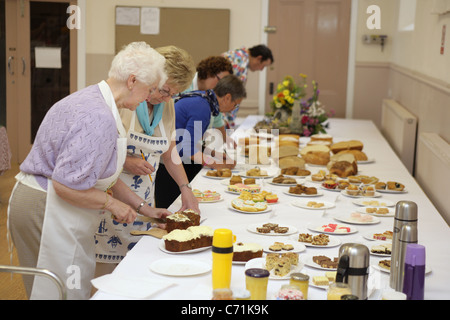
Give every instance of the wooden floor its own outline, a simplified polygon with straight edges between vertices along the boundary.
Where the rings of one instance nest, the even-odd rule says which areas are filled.
[[[11,191],[15,183],[14,177],[19,171],[19,164],[12,164],[12,168],[0,176],[0,265],[11,265],[10,254],[8,249],[7,230],[7,211],[8,203]],[[26,293],[22,281],[21,275],[2,272],[0,272],[0,300],[27,300]],[[13,250],[13,256],[12,265],[19,265],[15,250]]]

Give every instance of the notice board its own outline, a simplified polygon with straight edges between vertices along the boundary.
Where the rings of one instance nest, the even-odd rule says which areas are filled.
[[[129,43],[135,41],[145,41],[154,48],[162,46],[173,45],[177,46],[189,52],[192,56],[196,64],[206,57],[213,55],[218,55],[229,50],[229,35],[230,13],[229,9],[166,8],[157,7],[137,7],[117,6],[115,14],[115,49],[116,53]],[[153,24],[143,32],[141,27],[149,25],[147,12],[151,12],[152,8],[158,15],[153,26]],[[156,34],[148,34],[155,26]]]

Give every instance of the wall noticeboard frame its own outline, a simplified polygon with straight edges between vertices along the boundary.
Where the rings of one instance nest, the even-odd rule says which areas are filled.
[[[230,9],[169,8],[160,8],[159,9],[159,34],[141,34],[140,23],[119,24],[115,23],[115,52],[117,53],[124,46],[133,41],[145,41],[154,48],[162,46],[173,45],[177,46],[189,52],[192,56],[196,64],[206,57],[213,55],[219,55],[229,49],[229,41]],[[138,8],[132,7],[116,6],[116,16],[117,14],[117,9],[130,8]]]

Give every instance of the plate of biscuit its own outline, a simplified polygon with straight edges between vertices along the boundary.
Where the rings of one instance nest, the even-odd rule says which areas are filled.
[[[298,253],[306,250],[306,248],[304,244],[292,241],[284,241],[282,242],[277,241],[273,242],[267,243],[263,245],[263,250],[266,252],[274,252],[279,253],[294,252]]]

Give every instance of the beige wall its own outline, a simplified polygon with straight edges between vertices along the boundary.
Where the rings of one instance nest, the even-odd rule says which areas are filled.
[[[381,30],[368,30],[366,26],[367,14],[366,9],[374,1],[366,0],[358,0],[358,24],[356,48],[355,87],[354,98],[353,117],[371,119],[379,126],[381,117],[381,101],[385,98],[391,98],[397,101],[405,107],[412,113],[419,117],[419,132],[424,131],[437,132],[445,141],[450,142],[450,126],[446,122],[450,117],[450,61],[450,14],[440,15],[431,14],[433,0],[417,0],[416,13],[414,19],[415,25],[413,31],[401,31],[398,27],[398,20],[401,0],[381,0],[377,2],[381,9],[382,21]],[[389,37],[383,52],[379,45],[365,45],[361,40],[363,34],[385,34]],[[440,55],[441,33],[443,24],[447,24],[446,47],[444,55]],[[415,2],[410,0],[409,5]]]
[[[114,41],[115,7],[119,5],[126,6],[142,6],[194,8],[205,8],[230,9],[230,49],[238,48],[244,46],[249,47],[261,43],[261,13],[263,0],[229,0],[225,1],[219,0],[158,0],[86,0],[86,30],[90,30],[86,33],[86,86],[98,82],[106,77],[110,63],[114,55],[115,46]],[[250,72],[247,85],[247,98],[242,104],[244,115],[247,107],[249,109],[246,113],[257,112],[258,102],[258,93],[259,73]]]

